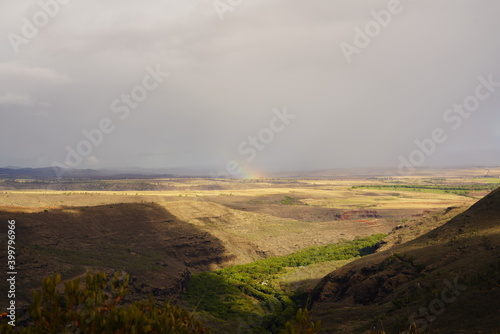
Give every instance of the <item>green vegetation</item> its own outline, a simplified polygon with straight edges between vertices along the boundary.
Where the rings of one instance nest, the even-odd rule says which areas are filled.
[[[61,333],[89,333],[93,334],[110,333],[151,333],[184,334],[207,333],[206,329],[188,312],[180,307],[165,302],[163,307],[158,307],[151,296],[148,301],[135,302],[127,307],[119,304],[128,293],[127,288],[129,277],[118,272],[110,279],[103,273],[87,274],[85,289],[81,288],[79,279],[64,283],[65,291],[63,295],[59,293],[57,287],[61,280],[60,275],[44,279],[41,293],[34,291],[33,301],[29,307],[31,318],[30,324],[22,327],[18,326],[14,327],[8,324],[9,317],[4,314],[0,324],[0,333],[24,333],[28,334]]]
[[[295,198],[294,198],[290,196],[284,196],[284,199],[280,201],[280,204],[285,205],[290,205],[303,204],[303,203]]]
[[[369,185],[353,186],[352,189],[368,189],[387,190],[410,191],[453,194],[461,196],[469,196],[471,191],[479,191],[484,190],[491,191],[499,186],[498,185],[492,184],[482,184],[460,185],[396,185]]]
[[[472,180],[479,181],[486,181],[488,183],[492,184],[496,184],[500,183],[500,177],[485,177],[481,178],[475,178]]]
[[[278,277],[293,269],[324,262],[339,260],[345,260],[373,253],[376,244],[386,235],[379,234],[364,238],[357,238],[352,241],[346,241],[336,244],[308,248],[286,256],[269,258],[244,265],[236,265],[221,270],[196,274],[190,280],[187,293],[182,297],[193,310],[206,312],[220,319],[227,320],[240,318],[245,319],[258,319],[252,329],[253,333],[278,333],[296,313],[296,304],[305,297],[303,293],[290,293],[282,290],[277,282]]]

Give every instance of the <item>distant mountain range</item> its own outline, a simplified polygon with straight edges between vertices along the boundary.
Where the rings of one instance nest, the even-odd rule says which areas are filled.
[[[210,178],[224,178],[223,173],[220,173],[220,168],[213,166],[162,168],[143,168],[139,167],[108,169],[65,169],[48,167],[40,168],[29,168],[13,166],[8,166],[0,168],[0,178],[7,179],[15,179],[19,178],[30,179],[72,178],[79,179],[136,179],[159,178],[183,178],[187,177]],[[377,168],[342,168],[302,171],[275,171],[263,173],[260,177],[275,178],[309,178],[318,179],[322,178],[377,177],[389,178],[405,175],[399,175],[397,169],[385,168],[375,167]],[[495,178],[500,177],[500,167],[469,167],[465,168],[455,167],[448,168],[420,168],[410,175],[419,176],[427,176],[432,177],[436,175],[440,175],[446,177],[449,172],[456,176],[458,169],[462,177],[482,177]]]
[[[0,168],[0,178],[9,179],[23,178],[36,179],[57,178],[61,177],[63,178],[94,179],[104,179],[143,178],[156,178],[160,177],[164,178],[181,177],[189,175],[182,175],[174,173],[169,173],[161,170],[145,169],[125,169],[121,170],[103,169],[68,169],[66,170],[50,168],[30,168],[9,167],[5,168]]]

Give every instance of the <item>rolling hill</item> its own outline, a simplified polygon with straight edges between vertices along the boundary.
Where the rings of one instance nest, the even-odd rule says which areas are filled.
[[[16,258],[20,290],[17,299],[21,305],[31,299],[31,289],[39,286],[41,279],[56,273],[61,273],[64,280],[84,275],[88,271],[102,271],[111,273],[117,270],[124,270],[132,275],[132,292],[142,299],[150,293],[169,299],[175,299],[181,292],[191,272],[210,270],[215,266],[234,261],[237,256],[229,252],[220,240],[190,224],[180,220],[157,204],[147,203],[127,203],[86,207],[76,207],[48,210],[31,213],[15,213],[0,211],[0,219],[6,221],[15,217],[17,221],[16,234],[18,253]],[[6,245],[6,238],[1,238],[0,245]],[[2,282],[0,288],[6,289],[6,283]],[[5,255],[1,255],[0,259],[6,260]]]

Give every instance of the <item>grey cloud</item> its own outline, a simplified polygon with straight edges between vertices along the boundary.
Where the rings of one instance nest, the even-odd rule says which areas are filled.
[[[0,140],[17,136],[15,148],[0,146],[0,165],[47,166],[52,159],[64,160],[66,145],[74,146],[83,138],[81,130],[95,128],[103,117],[112,118],[117,128],[92,152],[90,161],[83,162],[81,167],[101,168],[123,166],[127,167],[222,166],[232,159],[247,163],[238,150],[239,144],[268,125],[273,109],[285,106],[297,116],[296,120],[274,138],[248,167],[260,169],[317,169],[333,167],[374,166],[397,167],[399,156],[409,154],[415,147],[414,140],[427,137],[435,127],[448,127],[443,120],[444,111],[473,92],[478,76],[492,73],[500,82],[500,40],[495,37],[500,25],[497,16],[500,4],[490,0],[400,1],[405,9],[348,64],[339,47],[340,42],[353,43],[355,26],[363,27],[372,18],[370,11],[387,9],[387,1],[245,1],[220,21],[210,1],[73,1],[61,8],[60,13],[15,55],[4,41],[0,42],[0,111],[1,125]],[[500,154],[492,158],[490,153],[499,149],[500,128],[490,126],[497,119],[500,91],[489,98],[456,132],[446,128],[449,138],[426,163],[435,165],[468,163],[471,157],[479,164],[500,163]],[[111,102],[141,83],[146,67],[158,65],[172,74],[121,122],[111,110]],[[31,16],[37,9],[36,1],[4,3],[0,19],[3,32],[19,32],[22,18]],[[41,123],[39,117],[12,112],[21,106],[33,108],[47,115]]]

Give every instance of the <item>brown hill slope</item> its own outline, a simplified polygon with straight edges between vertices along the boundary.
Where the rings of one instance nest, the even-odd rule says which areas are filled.
[[[434,211],[422,216],[423,217],[416,218],[397,226],[379,243],[377,251],[380,252],[389,249],[393,247],[415,239],[433,230],[434,229],[443,225],[459,214],[462,213],[470,207],[468,206],[460,206],[458,207],[448,207],[447,209]]]
[[[362,333],[374,328],[389,333],[398,333],[413,326],[430,333],[500,333],[500,189],[497,189],[466,211],[452,219],[447,223],[411,241],[363,258],[329,274],[319,283],[311,297],[314,318],[322,320],[325,333]]]
[[[61,273],[65,279],[83,275],[86,271],[99,270],[110,272],[117,270],[124,270],[132,275],[133,295],[144,298],[150,293],[168,298],[175,298],[180,292],[192,272],[209,270],[213,267],[238,261],[237,256],[229,251],[222,241],[195,226],[179,219],[157,204],[145,203],[131,203],[96,206],[92,207],[75,207],[32,213],[24,213],[0,211],[0,219],[3,223],[1,232],[0,247],[6,248],[6,232],[8,220],[16,219],[16,267],[18,274],[18,293],[16,297],[19,304],[31,299],[31,289],[39,286],[42,279],[55,273]],[[0,295],[0,308],[7,303],[6,294]],[[0,291],[8,291],[5,279],[0,284]],[[6,251],[1,251],[0,262],[6,263]]]

